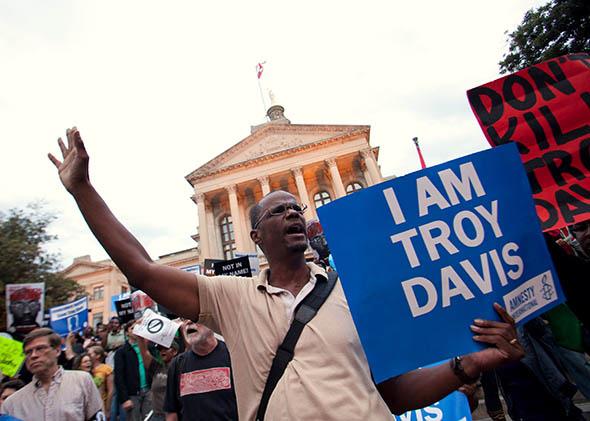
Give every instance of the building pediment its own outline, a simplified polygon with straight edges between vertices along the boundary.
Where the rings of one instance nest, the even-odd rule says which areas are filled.
[[[351,125],[304,125],[280,124],[274,125],[270,124],[265,127],[258,129],[238,143],[186,176],[187,181],[192,182],[209,175],[225,171],[250,161],[269,158],[276,155],[299,148],[307,148],[337,139],[341,139],[366,132],[368,138],[369,126]]]
[[[72,278],[89,273],[96,272],[105,269],[111,268],[114,266],[105,263],[101,263],[85,261],[75,261],[73,263],[62,271],[62,275],[67,278]]]

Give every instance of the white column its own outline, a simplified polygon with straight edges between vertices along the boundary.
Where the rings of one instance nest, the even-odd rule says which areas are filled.
[[[379,170],[377,164],[375,157],[371,149],[366,149],[361,151],[361,154],[372,180],[375,184],[383,181]]]
[[[300,199],[303,204],[307,206],[309,214],[309,218],[318,218],[315,214],[315,209],[311,205],[307,189],[305,184],[303,175],[301,167],[296,167],[291,170],[294,176],[299,195]]]
[[[345,189],[343,185],[342,180],[340,176],[336,161],[334,158],[330,158],[325,161],[328,166],[331,175],[332,183],[335,192],[337,197],[338,198],[342,197],[346,195]]]
[[[242,218],[241,223],[243,231],[242,234],[243,242],[245,247],[243,252],[251,252],[254,247],[254,243],[250,238],[250,234],[249,225],[250,227],[249,218],[249,213],[248,213],[244,203],[240,203],[240,211]]]
[[[206,219],[208,228],[209,253],[209,257],[214,258],[222,258],[221,247],[219,237],[219,227],[214,217],[212,207],[206,207]]]
[[[372,179],[365,163],[364,164],[364,160],[360,160],[360,167],[362,171],[364,179],[365,179],[367,186],[367,187],[371,186],[375,184]]]
[[[202,262],[206,258],[211,257],[210,252],[210,248],[208,228],[206,209],[205,196],[203,193],[197,193],[195,196],[198,208],[198,214],[199,224],[198,228],[199,234],[200,258]]]
[[[242,224],[242,220],[241,213],[239,208],[237,195],[236,190],[236,184],[226,187],[226,191],[228,192],[230,208],[232,219],[233,228],[236,244],[236,251],[245,251],[245,245],[243,241]]]
[[[264,196],[271,192],[270,191],[269,177],[267,176],[262,176],[258,178],[258,180],[261,186],[263,196]]]

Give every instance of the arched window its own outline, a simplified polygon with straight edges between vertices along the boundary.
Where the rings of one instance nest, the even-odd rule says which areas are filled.
[[[356,182],[351,182],[353,183],[348,184],[346,188],[346,191],[347,195],[355,192],[356,191],[363,189],[363,187],[360,183]]]
[[[322,206],[331,202],[331,198],[329,193],[325,191],[320,191],[314,195],[314,202],[316,209]]]
[[[226,260],[234,258],[234,252],[236,248],[235,243],[235,239],[233,227],[232,218],[230,215],[224,215],[220,220],[219,226],[220,228],[222,248],[224,257]]]

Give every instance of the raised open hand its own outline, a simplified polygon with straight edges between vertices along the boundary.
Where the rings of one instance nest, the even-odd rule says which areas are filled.
[[[58,139],[58,144],[62,153],[63,159],[63,163],[50,153],[48,155],[49,158],[57,168],[60,179],[65,188],[72,194],[78,186],[89,183],[88,166],[89,157],[86,151],[79,132],[76,127],[66,130],[67,142],[67,148],[61,138]]]
[[[490,347],[470,355],[481,371],[486,371],[497,367],[505,363],[510,362],[517,361],[524,356],[524,348],[518,343],[514,319],[509,315],[505,309],[495,302],[494,307],[496,311],[500,316],[503,322],[483,320],[475,320],[470,329],[476,334],[473,338],[474,340],[491,345]]]

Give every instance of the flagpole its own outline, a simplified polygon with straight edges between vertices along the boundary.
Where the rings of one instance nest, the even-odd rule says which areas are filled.
[[[258,83],[259,91],[263,107],[263,112],[266,118],[266,114],[267,108],[265,102],[263,93],[261,84],[260,79],[258,79]]]
[[[266,120],[266,117],[267,109],[265,101],[261,83],[261,78],[263,70],[263,66],[261,66],[267,62],[261,62],[256,65],[257,81],[260,95],[263,107],[263,114]]]
[[[419,146],[418,139],[419,138],[415,137],[412,139],[416,147],[416,148],[419,158],[421,166],[422,169],[426,168],[426,165],[424,160]]]

